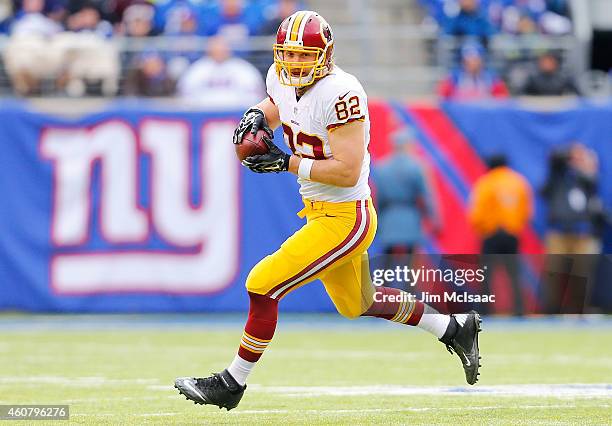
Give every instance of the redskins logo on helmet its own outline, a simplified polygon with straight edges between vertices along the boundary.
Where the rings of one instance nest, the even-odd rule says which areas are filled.
[[[325,19],[315,12],[309,11],[298,11],[283,21],[278,29],[276,42],[273,47],[275,67],[279,79],[282,84],[295,87],[307,87],[330,72],[333,65],[333,34],[330,26]]]

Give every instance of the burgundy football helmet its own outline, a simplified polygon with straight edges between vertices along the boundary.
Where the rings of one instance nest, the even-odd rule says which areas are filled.
[[[315,12],[309,11],[298,11],[284,20],[278,29],[276,42],[273,47],[276,71],[281,83],[289,86],[304,87],[312,84],[329,73],[333,66],[333,49],[334,43],[333,34],[330,26],[324,18]],[[304,60],[306,56],[308,60]]]

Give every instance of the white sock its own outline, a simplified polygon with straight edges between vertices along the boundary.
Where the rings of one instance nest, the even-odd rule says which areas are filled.
[[[418,327],[431,333],[439,339],[444,335],[448,327],[450,320],[450,316],[441,314],[433,308],[425,304],[423,314],[417,326]]]
[[[256,363],[247,361],[243,359],[237,354],[234,359],[230,365],[227,369],[233,378],[242,386],[246,385],[246,380],[251,371]]]
[[[457,322],[461,327],[464,326],[466,319],[467,321],[468,314],[455,314],[454,316]]]

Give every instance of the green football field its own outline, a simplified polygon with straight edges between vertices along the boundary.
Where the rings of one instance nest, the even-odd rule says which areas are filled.
[[[172,385],[176,376],[203,375],[225,368],[234,355],[241,333],[242,317],[198,316],[185,321],[183,317],[76,316],[38,317],[0,315],[0,404],[69,404],[71,424],[347,424],[612,424],[612,322],[608,319],[594,321],[486,320],[480,342],[483,364],[480,383],[472,387],[465,384],[460,362],[432,337],[421,331],[373,320],[346,321],[317,317],[297,317],[280,324],[275,338],[249,380],[249,387],[239,407],[229,412],[210,406],[197,406],[180,397]],[[60,423],[36,421],[36,425]]]

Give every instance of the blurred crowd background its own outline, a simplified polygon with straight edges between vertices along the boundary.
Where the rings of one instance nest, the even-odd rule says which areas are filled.
[[[25,96],[185,96],[198,99],[199,104],[217,106],[218,96],[198,96],[192,91],[205,86],[261,94],[263,84],[262,77],[272,62],[270,46],[279,23],[296,10],[310,8],[318,11],[334,25],[337,41],[337,63],[360,77],[371,95],[389,97],[436,95],[444,98],[465,99],[519,95],[565,95],[606,96],[611,94],[611,64],[612,5],[604,1],[540,0],[342,0],[338,2],[277,0],[0,0],[0,88],[4,93]],[[214,75],[222,65],[237,72],[226,73],[223,80]],[[246,105],[251,101],[238,96]]]

